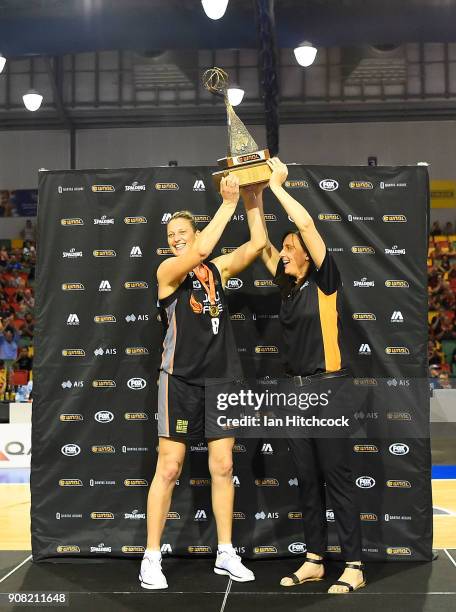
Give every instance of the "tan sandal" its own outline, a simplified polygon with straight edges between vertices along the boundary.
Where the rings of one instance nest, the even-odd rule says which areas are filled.
[[[284,587],[291,587],[299,585],[308,582],[322,581],[324,577],[311,577],[300,580],[298,576],[294,573],[289,576],[283,577],[280,582],[280,585]],[[319,559],[312,559],[306,557],[305,562],[313,563],[319,565],[323,565],[323,559],[317,560]],[[285,583],[285,581],[289,580],[292,582],[290,583]]]
[[[351,593],[357,590],[366,587],[367,583],[364,572],[365,565],[362,563],[358,564],[352,563],[346,563],[345,566],[346,567],[359,570],[362,572],[363,580],[360,584],[355,587],[349,583],[344,581],[338,580],[334,582],[332,586],[337,585],[343,586],[347,588],[347,591],[332,591],[328,590],[328,594],[335,594],[339,595]]]

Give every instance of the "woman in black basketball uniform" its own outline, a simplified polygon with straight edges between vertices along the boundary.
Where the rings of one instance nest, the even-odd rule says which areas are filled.
[[[222,179],[220,190],[223,201],[210,223],[200,233],[197,229],[191,214],[186,211],[175,213],[167,225],[168,244],[174,256],[164,261],[157,270],[159,301],[162,321],[166,328],[160,372],[158,398],[158,425],[159,445],[156,472],[149,491],[147,521],[148,533],[147,548],[141,565],[140,580],[143,588],[154,589],[168,588],[167,582],[161,568],[160,540],[170,506],[172,492],[181,472],[188,440],[204,439],[204,387],[206,379],[237,380],[243,376],[231,326],[224,289],[227,280],[245,269],[262,251],[267,241],[259,208],[249,199],[244,199],[251,239],[230,253],[206,262],[235,211],[239,197],[239,182],[231,175]],[[240,582],[255,580],[253,573],[245,567],[233,548],[231,539],[234,493],[232,478],[232,452],[234,437],[208,440],[209,467],[212,485],[212,506],[217,526],[218,548],[214,571]]]
[[[282,293],[280,317],[286,351],[286,371],[298,386],[309,381],[342,376],[346,375],[340,314],[342,282],[336,265],[307,210],[287,193],[282,186],[288,175],[287,166],[275,158],[268,161],[273,172],[268,185],[298,229],[284,235],[280,252],[268,241],[261,257]],[[365,586],[364,567],[361,561],[361,536],[359,512],[356,506],[356,490],[350,466],[350,446],[347,438],[289,438],[288,442],[298,473],[304,507],[303,512],[307,551],[305,563],[293,574],[282,579],[281,585],[287,587],[311,581],[322,580],[324,575],[323,560],[327,543],[327,526],[324,482],[333,508],[342,555],[346,562],[345,569],[339,580],[330,587],[329,593],[347,593]],[[256,197],[258,204],[263,213],[262,195]]]

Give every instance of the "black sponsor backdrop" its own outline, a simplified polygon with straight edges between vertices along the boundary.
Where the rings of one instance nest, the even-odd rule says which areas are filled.
[[[141,556],[146,536],[146,499],[156,460],[156,383],[162,336],[156,310],[155,270],[166,255],[165,223],[174,211],[186,208],[199,215],[202,228],[220,200],[213,187],[209,168],[163,168],[53,172],[41,172],[38,217],[39,245],[32,469],[32,540],[34,561],[54,561],[90,558]],[[383,416],[390,424],[389,439],[364,438],[353,453],[353,467],[358,486],[365,557],[370,560],[422,560],[431,558],[432,522],[428,433],[415,440],[407,428],[416,419],[429,420],[427,394],[412,392],[412,402],[400,399],[410,383],[426,377],[427,305],[426,253],[428,206],[428,177],[425,168],[307,167],[290,165],[287,187],[296,198],[306,204],[341,270],[347,302],[345,321],[352,368],[372,395],[371,410],[360,415],[368,426]],[[238,440],[234,455],[236,492],[233,543],[244,556],[255,558],[302,553],[305,542],[295,471],[285,440]],[[280,298],[261,262],[257,262],[227,289],[238,348],[247,376],[279,376],[282,372],[282,349],[278,313]],[[163,553],[178,555],[201,555],[216,551],[216,533],[211,512],[207,449],[203,442],[190,447],[163,536]],[[294,227],[267,189],[265,196],[269,233],[276,246],[285,230]],[[246,240],[248,233],[241,203],[213,256]],[[329,501],[329,555],[338,558],[338,543]],[[354,313],[367,313],[370,320],[355,319]]]

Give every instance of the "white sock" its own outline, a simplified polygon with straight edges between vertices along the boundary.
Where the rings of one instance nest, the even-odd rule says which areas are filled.
[[[144,554],[145,558],[146,556],[152,560],[161,560],[162,556],[160,550],[155,550],[147,548],[146,549]]]
[[[219,553],[226,552],[229,554],[231,554],[235,553],[235,551],[231,543],[228,544],[218,544],[218,551]]]

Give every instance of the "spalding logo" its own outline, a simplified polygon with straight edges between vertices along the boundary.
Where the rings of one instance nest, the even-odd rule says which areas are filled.
[[[146,382],[143,378],[139,378],[135,377],[128,380],[127,385],[130,389],[135,390],[141,390],[145,388],[147,383]]]
[[[63,454],[67,456],[74,456],[78,455],[81,451],[81,449],[78,445],[74,444],[65,444],[61,449],[62,454]]]

